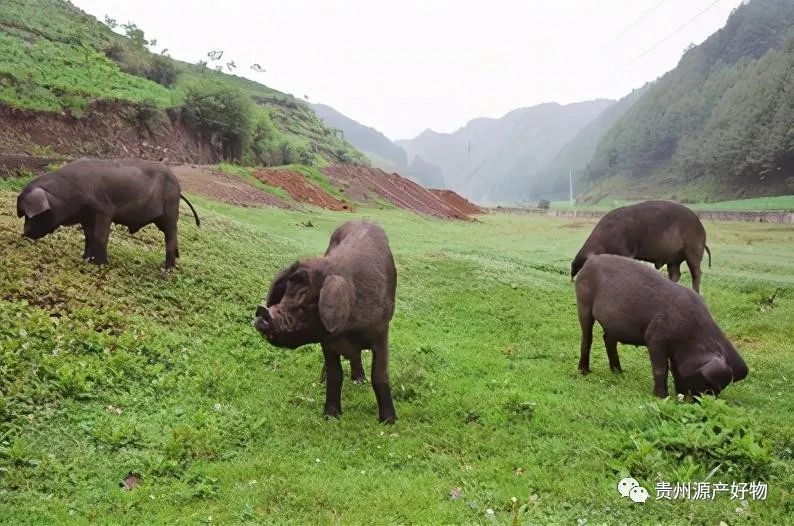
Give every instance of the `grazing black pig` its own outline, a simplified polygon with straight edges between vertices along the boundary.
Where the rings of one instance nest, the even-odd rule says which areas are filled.
[[[85,235],[83,260],[99,265],[107,263],[107,248],[111,222],[127,226],[131,234],[152,222],[164,233],[166,246],[165,269],[173,267],[179,255],[177,233],[180,197],[190,206],[198,227],[200,221],[192,205],[181,193],[179,182],[168,166],[162,163],[136,160],[103,160],[81,159],[32,180],[21,192],[17,200],[17,217],[25,217],[23,236],[36,240],[55,231],[59,226],[81,224]]]
[[[648,346],[654,379],[654,394],[660,397],[668,396],[667,380],[668,366],[672,370],[676,391],[682,394],[720,393],[731,381],[739,381],[747,376],[748,368],[734,347],[713,319],[701,297],[691,290],[666,279],[651,268],[628,258],[611,255],[598,255],[589,257],[576,278],[576,294],[582,335],[579,370],[583,374],[590,373],[589,360],[594,321],[598,321],[604,332],[603,336],[610,366],[613,371],[621,372],[616,343]]]
[[[360,368],[360,353],[365,347],[372,350],[371,380],[379,410],[379,420],[384,423],[394,423],[396,416],[390,390],[388,371],[389,352],[388,345],[389,324],[395,308],[396,270],[385,232],[377,225],[359,221],[343,223],[332,235],[329,246],[324,256],[296,262],[278,274],[272,284],[265,303],[256,308],[254,326],[272,345],[293,349],[309,343],[321,343],[327,376],[324,415],[337,418],[341,413],[341,391],[343,379],[340,357],[345,356]]]
[[[571,277],[575,277],[589,256],[597,254],[615,254],[654,263],[658,270],[666,264],[669,278],[676,283],[680,278],[680,264],[685,260],[692,276],[692,288],[699,293],[701,277],[700,265],[705,251],[709,254],[709,267],[711,263],[711,255],[706,243],[705,229],[697,215],[687,207],[671,201],[648,201],[612,210],[600,219],[571,264]]]

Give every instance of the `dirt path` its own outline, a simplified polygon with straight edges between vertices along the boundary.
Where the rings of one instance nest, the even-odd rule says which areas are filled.
[[[309,182],[300,174],[281,169],[263,169],[254,172],[254,176],[261,181],[269,185],[281,188],[287,192],[295,200],[302,203],[306,203],[326,209],[337,211],[350,211],[352,206],[329,194],[319,187]]]
[[[250,185],[233,176],[204,167],[192,165],[177,165],[171,167],[180,182],[184,191],[188,193],[195,193],[216,200],[239,206],[254,207],[270,206],[287,209],[291,208],[288,204],[276,197]]]

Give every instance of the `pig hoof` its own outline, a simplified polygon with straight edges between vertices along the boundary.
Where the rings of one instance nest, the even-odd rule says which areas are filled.
[[[392,415],[393,416],[381,417],[379,419],[381,424],[393,425],[394,424],[396,420],[396,416]]]
[[[653,394],[659,398],[667,398],[669,395],[668,390],[660,391],[655,390]]]
[[[361,376],[363,377],[354,378],[351,378],[354,384],[361,385],[366,384],[367,380],[365,376]]]
[[[619,366],[615,366],[617,367],[611,367],[611,370],[613,373],[622,374],[623,372],[622,368]]]
[[[581,375],[586,375],[590,374],[591,370],[588,368],[579,367],[578,370]]]
[[[339,419],[341,414],[340,410],[335,408],[331,408],[329,409],[325,409],[324,412],[323,416],[325,420],[335,419]]]

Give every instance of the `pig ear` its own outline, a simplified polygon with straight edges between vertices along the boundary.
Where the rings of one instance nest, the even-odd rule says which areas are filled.
[[[698,370],[715,396],[726,387],[733,380],[733,372],[724,359],[721,357],[715,357]]]
[[[321,290],[319,300],[319,314],[324,327],[331,333],[335,333],[341,329],[347,321],[351,314],[354,297],[353,287],[348,280],[338,275],[327,276]]]
[[[266,306],[269,307],[279,303],[286,292],[287,282],[290,275],[297,267],[298,263],[297,262],[287,268],[281,271],[274,279],[270,287],[266,300]]]
[[[43,188],[37,187],[30,191],[23,199],[21,208],[27,218],[32,218],[50,209],[51,209],[47,193]]]

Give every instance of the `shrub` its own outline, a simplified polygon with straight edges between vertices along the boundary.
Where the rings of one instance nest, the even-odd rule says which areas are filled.
[[[190,86],[187,91],[183,105],[183,114],[185,118],[197,131],[208,139],[217,147],[221,149],[223,158],[233,160],[241,160],[251,140],[254,114],[252,101],[242,92],[214,84]]]
[[[152,101],[144,101],[144,102],[133,105],[131,113],[127,117],[129,122],[142,134],[146,134],[150,137],[158,136],[167,130],[170,124],[170,119],[164,111],[157,107],[156,103]]]
[[[161,55],[154,55],[151,60],[151,64],[146,73],[146,78],[166,87],[170,87],[174,85],[179,74],[179,70],[172,59]]]
[[[542,210],[547,210],[550,208],[550,204],[549,200],[545,199],[540,199],[537,204],[537,208],[541,209]]]
[[[257,115],[254,122],[250,147],[246,161],[249,164],[257,164],[265,166],[273,166],[282,164],[278,140],[278,133],[272,121],[268,112],[261,110]]]

